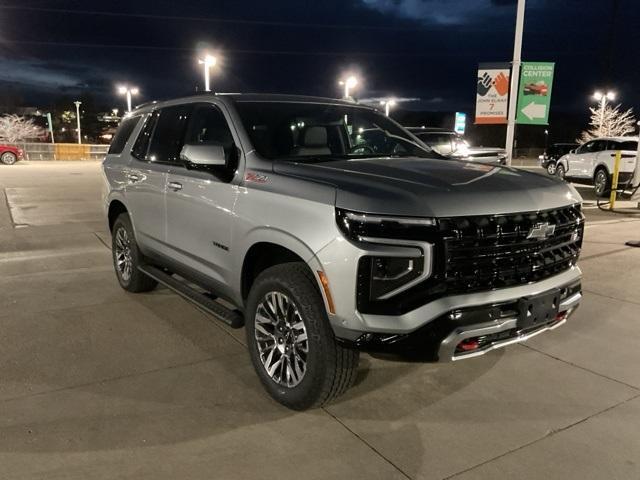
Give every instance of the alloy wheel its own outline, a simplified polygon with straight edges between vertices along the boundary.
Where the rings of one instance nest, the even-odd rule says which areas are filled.
[[[304,377],[306,372],[309,347],[307,332],[304,322],[298,309],[294,303],[285,293],[273,291],[266,294],[258,306],[254,320],[255,338],[260,360],[266,372],[273,381],[282,386],[292,388],[298,385]]]
[[[549,163],[547,166],[547,171],[549,175],[554,175],[556,171],[556,164],[554,163]]]
[[[15,164],[17,159],[16,157],[13,153],[9,152],[4,152],[0,158],[0,159],[4,164],[9,165]]]
[[[603,195],[606,189],[607,183],[607,178],[605,173],[601,170],[596,174],[595,181],[595,191],[598,196]]]
[[[115,245],[115,249],[116,267],[123,281],[128,282],[131,278],[133,271],[133,262],[131,254],[131,244],[127,230],[121,226],[116,230]]]

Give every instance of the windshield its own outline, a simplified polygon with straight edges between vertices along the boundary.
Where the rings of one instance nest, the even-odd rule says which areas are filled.
[[[236,107],[254,147],[261,156],[270,159],[298,159],[308,161],[322,161],[337,157],[346,158],[357,158],[383,156],[401,157],[410,156],[428,157],[433,155],[428,148],[412,138],[409,133],[384,116],[370,109],[356,106],[335,105],[299,102],[247,102],[237,101]]]

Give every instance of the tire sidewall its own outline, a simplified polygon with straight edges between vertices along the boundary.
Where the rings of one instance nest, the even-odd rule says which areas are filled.
[[[129,217],[125,214],[121,214],[114,223],[112,233],[112,257],[115,271],[119,282],[123,289],[127,289],[131,286],[137,266],[139,265],[139,258],[132,226]],[[120,270],[117,268],[116,249],[116,237],[119,229],[125,229],[129,240],[132,260],[133,264],[133,271],[128,281],[122,277]]]
[[[329,326],[321,296],[319,294],[304,275],[292,275],[287,278],[281,278],[270,269],[259,276],[251,290],[248,298],[245,323],[246,327],[247,343],[253,365],[261,381],[270,394],[278,401],[290,408],[299,409],[308,408],[324,387],[322,380],[327,377],[329,349],[333,347],[333,332]],[[266,294],[273,291],[280,292],[288,296],[300,313],[307,332],[309,348],[305,376],[297,386],[289,388],[277,384],[267,373],[260,359],[257,344],[255,338],[255,326],[254,322],[256,310]],[[304,302],[300,297],[301,291],[304,297]]]
[[[556,173],[555,171],[556,176],[564,180],[566,175],[566,172],[564,167],[562,164],[558,164],[556,167]]]
[[[555,163],[551,162],[549,162],[546,168],[549,175],[555,175],[557,167]]]
[[[11,152],[6,152],[1,155],[0,156],[0,162],[6,165],[12,165],[16,163],[17,161],[17,156]],[[5,159],[8,158],[12,160],[8,161]]]
[[[607,173],[604,170],[600,169],[595,173],[594,180],[594,186],[595,192],[597,196],[601,197],[605,196],[607,191],[609,188],[609,181]],[[602,191],[598,191],[598,179],[600,176],[604,176],[604,188]]]

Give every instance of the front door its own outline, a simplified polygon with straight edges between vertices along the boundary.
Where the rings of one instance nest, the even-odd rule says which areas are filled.
[[[194,167],[187,164],[177,165],[170,170],[167,180],[167,244],[174,251],[173,255],[180,263],[205,276],[213,283],[219,293],[230,293],[230,281],[232,265],[233,241],[232,227],[233,223],[233,212],[238,190],[237,186],[231,183],[237,166],[239,151],[226,119],[221,110],[213,104],[196,104],[192,116],[185,139],[185,144],[195,145],[210,144],[221,145],[224,149],[227,162],[225,167]]]

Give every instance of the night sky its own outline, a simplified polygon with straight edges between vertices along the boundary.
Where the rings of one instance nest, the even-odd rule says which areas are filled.
[[[135,103],[189,94],[202,84],[201,71],[196,62],[198,48],[208,46],[224,58],[212,79],[216,91],[249,92],[279,92],[334,96],[340,95],[337,79],[346,71],[356,71],[365,82],[357,92],[358,97],[392,96],[421,98],[409,107],[424,110],[465,110],[472,113],[475,96],[475,75],[478,62],[509,61],[512,55],[516,1],[502,0],[307,0],[203,1],[135,0],[131,1],[5,0],[0,2],[0,89],[17,93],[26,104],[46,101],[61,94],[76,95],[89,91],[103,102],[123,107],[123,99],[115,94],[115,84],[127,83],[140,87],[141,93]],[[528,0],[525,22],[523,60],[557,62],[551,110],[574,112],[585,110],[594,88],[613,88],[626,108],[640,105],[640,70],[637,59],[640,46],[640,11],[635,0]]]

